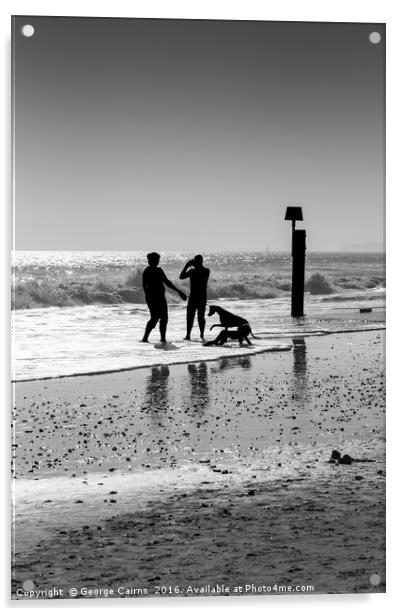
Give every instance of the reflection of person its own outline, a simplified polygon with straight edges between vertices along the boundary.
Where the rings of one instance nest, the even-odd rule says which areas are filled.
[[[158,413],[158,411],[165,409],[168,403],[169,381],[170,370],[168,365],[163,365],[159,366],[153,366],[147,380],[146,391],[145,389],[146,397],[146,404],[148,408],[148,411]]]
[[[178,293],[182,300],[187,300],[186,296],[180,289],[176,288],[170,280],[166,276],[162,268],[158,267],[160,259],[160,255],[154,252],[147,255],[149,266],[144,270],[142,280],[145,297],[150,313],[150,318],[147,323],[142,342],[148,342],[148,337],[159,320],[161,343],[166,344],[166,331],[168,319],[168,309],[165,294],[165,285]]]
[[[200,362],[198,365],[189,363],[187,367],[190,376],[191,392],[191,400],[192,406],[195,410],[202,409],[208,404],[209,400],[208,375],[208,370],[206,362]]]
[[[190,294],[187,309],[187,333],[185,339],[190,340],[196,311],[201,338],[204,342],[205,319],[205,315],[207,299],[207,287],[210,270],[203,265],[203,257],[200,255],[196,255],[193,260],[188,261],[184,267],[180,275],[181,280],[188,278],[190,279]]]

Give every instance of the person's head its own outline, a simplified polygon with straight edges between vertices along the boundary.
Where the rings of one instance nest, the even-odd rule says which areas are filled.
[[[193,262],[196,267],[198,267],[202,266],[203,262],[203,258],[202,255],[198,254],[194,257]]]
[[[160,260],[160,256],[159,254],[155,252],[152,252],[147,254],[147,259],[150,266],[158,266]]]

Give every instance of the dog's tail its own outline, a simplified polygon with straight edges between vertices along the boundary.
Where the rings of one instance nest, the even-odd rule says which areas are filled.
[[[260,337],[255,336],[251,330],[250,333],[250,334],[252,338],[256,339],[260,339]]]

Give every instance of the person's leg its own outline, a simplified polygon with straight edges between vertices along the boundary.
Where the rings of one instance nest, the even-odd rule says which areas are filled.
[[[155,305],[152,303],[147,303],[150,313],[150,318],[147,323],[142,341],[143,343],[148,342],[149,335],[156,325],[158,321],[159,317],[158,312],[156,309]]]
[[[167,303],[165,298],[162,299],[160,303],[160,329],[161,341],[162,343],[166,343],[166,334],[168,319],[168,310]]]
[[[198,306],[197,314],[201,340],[203,341],[204,339],[204,334],[206,322],[205,317],[206,307],[206,303],[202,302]]]
[[[157,323],[157,320],[156,320],[151,317],[147,323],[142,341],[143,342],[148,342],[148,338],[152,330],[153,330]]]
[[[191,333],[193,326],[196,309],[196,307],[194,303],[190,298],[188,302],[187,309],[187,331],[186,335],[185,340],[190,340],[191,338]]]

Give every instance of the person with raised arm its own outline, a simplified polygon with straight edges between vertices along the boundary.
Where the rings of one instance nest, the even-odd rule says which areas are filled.
[[[190,294],[187,307],[187,331],[185,340],[191,340],[191,333],[193,326],[195,314],[197,311],[197,316],[201,340],[204,341],[205,322],[205,315],[207,300],[207,287],[210,270],[203,265],[203,257],[199,254],[186,263],[180,275],[181,280],[189,278],[190,282]]]

